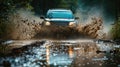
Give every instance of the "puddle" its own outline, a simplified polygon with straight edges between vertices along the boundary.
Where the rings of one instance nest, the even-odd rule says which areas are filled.
[[[106,67],[110,66],[115,67],[113,66],[120,67],[120,60],[117,58],[120,58],[119,46],[112,44],[114,43],[108,43],[100,42],[98,43],[90,40],[86,41],[88,40],[84,41],[39,41],[30,45],[25,46],[21,48],[15,49],[14,49],[12,54],[10,55],[12,56],[0,57],[0,67],[2,66],[20,67]],[[117,51],[115,54],[115,49],[117,46]],[[111,52],[112,51],[114,52]]]

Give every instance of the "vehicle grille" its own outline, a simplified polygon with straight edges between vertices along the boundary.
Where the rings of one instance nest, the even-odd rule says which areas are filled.
[[[60,22],[56,21],[58,22],[51,22],[52,25],[64,26],[68,26],[69,22],[62,22],[64,21]]]

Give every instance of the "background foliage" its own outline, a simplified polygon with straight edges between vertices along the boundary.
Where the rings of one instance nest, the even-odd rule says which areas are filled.
[[[113,25],[112,30],[111,28],[112,38],[115,39],[120,39],[120,19],[119,17],[117,21],[116,19],[116,21]]]
[[[74,13],[77,8],[78,4],[78,0],[33,0],[31,3],[32,7],[33,5],[34,10],[36,13],[37,14],[44,14],[45,16],[45,14],[48,9],[59,8],[71,9]]]

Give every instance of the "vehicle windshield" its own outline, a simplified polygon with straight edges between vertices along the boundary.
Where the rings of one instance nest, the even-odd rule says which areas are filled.
[[[73,19],[74,18],[72,12],[68,11],[51,11],[53,12],[49,12],[47,15],[47,18],[58,18],[69,19]]]

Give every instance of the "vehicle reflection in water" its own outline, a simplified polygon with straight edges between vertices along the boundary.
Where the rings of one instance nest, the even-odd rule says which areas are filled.
[[[69,57],[72,58],[73,58],[74,55],[73,50],[73,49],[70,45],[69,48],[69,52],[68,50],[69,54]]]
[[[47,45],[46,50],[46,60],[49,66],[47,67],[51,66],[50,67],[63,66],[72,67],[70,66],[75,67],[97,67],[95,66],[100,67],[102,66],[103,67],[104,59],[105,55],[104,57],[104,54],[97,54],[96,52],[98,49],[97,45],[95,44],[97,43],[79,43],[81,44],[72,45],[74,44],[70,45],[63,45],[59,44],[55,45],[55,44],[48,47]],[[103,57],[103,61],[102,59]]]
[[[72,62],[73,58],[72,60],[74,53],[73,55],[73,50],[71,46],[57,45],[52,45],[52,47],[49,46],[49,49],[48,46],[46,50],[47,58],[48,59],[46,59],[49,65],[52,66],[69,66]],[[51,52],[50,53],[50,51],[51,51]]]
[[[46,58],[47,66],[49,67],[49,59],[50,61],[49,57],[50,55],[49,46],[46,46]]]

